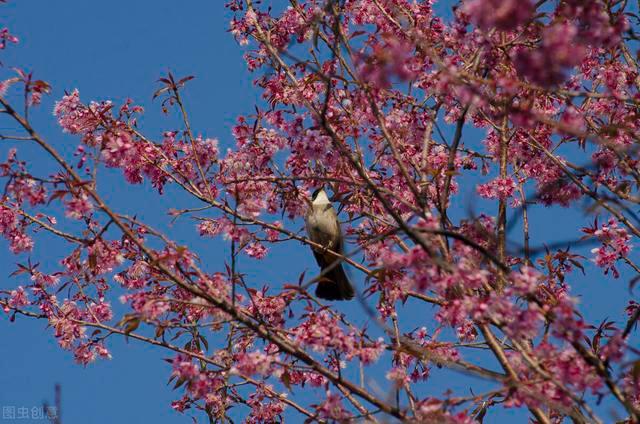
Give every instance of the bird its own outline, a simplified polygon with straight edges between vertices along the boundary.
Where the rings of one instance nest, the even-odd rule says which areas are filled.
[[[310,240],[323,246],[323,248],[312,246],[312,250],[317,262],[321,269],[322,277],[317,285],[315,293],[318,298],[329,300],[348,300],[354,298],[354,290],[346,274],[338,256],[331,252],[343,254],[343,236],[336,212],[331,203],[324,189],[320,187],[313,192],[311,203],[305,217],[305,224],[308,236]]]

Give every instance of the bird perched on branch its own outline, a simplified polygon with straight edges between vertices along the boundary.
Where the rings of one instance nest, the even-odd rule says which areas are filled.
[[[340,259],[335,253],[343,255],[343,238],[342,233],[336,212],[323,188],[313,191],[311,204],[305,218],[306,229],[310,240],[323,246],[323,248],[312,246],[313,253],[321,269],[321,277],[315,291],[317,297],[328,300],[348,300],[354,298],[354,290],[345,272]]]

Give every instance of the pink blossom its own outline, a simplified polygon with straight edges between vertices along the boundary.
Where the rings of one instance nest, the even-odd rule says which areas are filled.
[[[8,235],[15,229],[18,222],[17,215],[10,209],[4,206],[0,206],[0,233],[4,235]]]
[[[102,142],[103,147],[101,153],[106,165],[112,167],[127,167],[133,162],[139,160],[139,153],[134,144],[131,134],[125,131],[121,131],[115,134],[108,133],[103,137]]]
[[[72,349],[75,342],[85,338],[85,329],[75,321],[84,319],[84,315],[82,312],[77,306],[75,302],[65,300],[59,311],[59,315],[53,315],[49,317],[49,323],[54,328],[55,336],[58,340],[59,345],[64,349]],[[81,352],[87,349],[86,345]]]
[[[184,397],[179,400],[173,401],[171,403],[172,410],[173,409],[179,412],[183,412],[187,409],[189,408],[189,400],[188,396],[182,396]]]
[[[323,135],[321,131],[308,131],[300,142],[301,153],[309,160],[325,159],[331,146],[331,138]]]
[[[58,121],[63,130],[72,134],[80,134],[92,131],[96,129],[100,122],[99,120],[100,110],[105,107],[99,108],[95,104],[88,108],[81,103],[79,97],[79,93],[76,88],[72,93],[64,96],[60,101],[56,102],[53,113],[58,119]]]
[[[0,96],[5,96],[7,91],[11,85],[18,81],[18,79],[16,78],[12,78],[2,81],[0,81]]]
[[[148,298],[144,300],[140,306],[138,310],[144,317],[151,319],[156,319],[170,310],[170,306],[169,303],[161,299]]]
[[[109,273],[122,264],[125,259],[123,255],[120,251],[120,241],[108,241],[101,239],[99,239],[89,246],[87,250],[88,257],[85,266],[92,270],[93,273],[97,275]]]
[[[601,247],[592,248],[591,253],[595,255],[593,261],[600,267],[604,269],[605,275],[611,270],[615,278],[619,277],[619,273],[615,265],[619,259],[627,257],[631,250],[632,246],[630,242],[631,237],[625,228],[619,228],[617,221],[611,217],[607,223],[599,227],[596,219],[592,228],[583,228],[583,232],[597,237],[602,243]]]
[[[77,197],[75,196],[66,202],[66,216],[72,219],[82,219],[89,216],[89,215],[93,210],[93,205],[86,195],[83,194]]]
[[[96,357],[96,354],[92,348],[92,345],[88,343],[84,344],[79,344],[74,350],[74,357],[76,362],[80,364],[85,366],[94,361]]]
[[[8,28],[5,27],[0,29],[0,50],[5,49],[5,46],[6,48],[8,42],[12,43],[17,44],[19,40],[16,36],[10,34]]]
[[[265,230],[265,231],[267,238],[268,241],[271,242],[278,240],[280,233],[279,231],[269,228]],[[276,221],[272,224],[278,227],[282,227],[282,224],[278,221]]]
[[[283,296],[266,296],[264,291],[253,291],[248,307],[248,310],[252,315],[257,316],[275,326],[281,326],[285,321],[284,312],[287,305],[287,299]]]
[[[282,422],[281,416],[286,408],[284,402],[271,398],[267,395],[267,391],[273,391],[272,386],[259,386],[256,391],[257,392],[251,394],[247,403],[251,408],[251,412],[246,421],[247,423],[254,424],[274,422]]]
[[[173,369],[172,375],[176,376],[181,380],[190,380],[194,378],[199,375],[199,369],[197,365],[193,363],[191,359],[183,354],[180,354],[174,358],[172,363]]]
[[[44,274],[37,271],[32,274],[31,279],[33,281],[37,284],[44,286],[53,286],[57,285],[60,279],[59,275],[53,274]]]
[[[463,11],[471,17],[469,18],[481,28],[487,30],[494,28],[501,30],[512,30],[525,23],[531,18],[534,8],[529,0],[508,0],[504,1],[498,0],[470,0],[464,4]]]
[[[10,250],[15,254],[31,251],[34,245],[33,240],[29,236],[22,232],[16,230],[12,232],[9,236],[10,246]]]
[[[436,422],[446,424],[473,424],[477,421],[463,412],[457,413],[448,412],[442,400],[435,398],[427,398],[418,402],[417,405],[418,406],[416,416],[422,422]]]
[[[201,236],[215,236],[221,233],[223,227],[221,226],[219,222],[212,220],[206,220],[199,223],[197,227],[199,232]]]
[[[456,327],[456,334],[459,340],[466,342],[473,342],[477,337],[477,331],[472,321],[470,320],[465,320],[462,324]]]
[[[149,265],[146,261],[138,260],[130,266],[126,273],[129,278],[137,279],[144,278],[148,273],[150,269]]]
[[[504,199],[508,198],[512,196],[516,188],[516,184],[512,178],[509,177],[505,178],[497,178],[490,182],[490,183],[478,185],[477,190],[478,194],[483,197],[488,198],[493,198]]]
[[[266,255],[268,250],[264,245],[258,242],[252,242],[247,245],[244,250],[246,254],[256,259],[263,259]]]
[[[515,65],[519,73],[536,83],[546,87],[562,83],[566,77],[567,69],[579,64],[585,54],[585,47],[577,40],[578,28],[570,23],[557,23],[544,29],[542,35],[542,44],[538,49],[532,50],[519,49],[515,57]]]
[[[272,371],[272,366],[274,358],[259,351],[254,351],[249,353],[242,353],[236,354],[234,359],[235,364],[231,371],[232,372],[238,373],[249,376],[257,374],[266,375]]]
[[[116,282],[124,287],[128,289],[139,289],[144,287],[147,282],[144,278],[132,278],[128,277],[125,273],[119,273],[113,277]]]
[[[337,349],[351,355],[356,354],[357,344],[354,337],[346,334],[340,327],[337,318],[322,310],[322,312],[309,314],[307,320],[293,330],[297,340],[304,345],[310,346],[315,351],[322,352],[332,348]]]
[[[107,302],[102,301],[97,304],[90,304],[89,309],[91,316],[95,318],[98,322],[106,322],[112,319],[113,315],[110,304]]]
[[[410,382],[410,378],[407,374],[407,370],[402,367],[397,366],[392,368],[387,372],[386,377],[389,380],[393,381],[395,385],[399,387],[403,387]]]
[[[109,351],[102,343],[93,344],[95,353],[101,358],[104,359],[111,359],[112,357],[111,353]]]
[[[456,299],[449,302],[442,306],[436,315],[436,319],[453,327],[456,327],[463,324],[466,320],[467,312],[466,307],[462,299]]]
[[[521,267],[519,272],[512,272],[511,277],[512,283],[509,288],[516,295],[522,296],[534,293],[537,289],[543,277],[543,275],[533,267],[524,266]]]
[[[600,356],[601,360],[608,362],[620,362],[624,357],[625,352],[627,347],[627,342],[623,337],[621,332],[616,332],[613,336],[609,337],[607,342],[600,350]]]
[[[339,395],[327,391],[326,400],[321,404],[317,406],[317,410],[319,414],[322,418],[333,420],[342,421],[347,420],[352,416],[344,407],[341,399]]]
[[[11,290],[8,305],[11,308],[16,309],[30,304],[26,293],[23,287],[19,286],[16,290]],[[5,308],[5,312],[9,312],[9,310]]]
[[[378,338],[378,339],[373,345],[369,346],[364,346],[359,349],[358,357],[364,365],[369,365],[377,361],[385,350],[386,346],[382,338]]]
[[[385,88],[389,87],[391,77],[396,77],[402,80],[410,80],[415,74],[416,65],[413,60],[413,46],[402,39],[394,37],[389,34],[382,43],[374,45],[371,54],[367,55],[361,54],[357,56],[358,62],[358,69],[360,78],[376,87]]]

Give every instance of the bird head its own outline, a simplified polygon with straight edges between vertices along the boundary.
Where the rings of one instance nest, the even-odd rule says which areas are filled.
[[[317,205],[322,204],[326,204],[330,203],[330,201],[323,187],[318,187],[312,194],[312,204]]]

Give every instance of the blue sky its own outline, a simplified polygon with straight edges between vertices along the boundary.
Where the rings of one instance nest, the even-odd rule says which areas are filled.
[[[1,59],[6,66],[20,66],[52,84],[53,92],[33,114],[34,127],[68,158],[72,158],[78,140],[61,132],[51,113],[54,101],[77,87],[83,100],[110,99],[117,104],[129,97],[147,109],[139,125],[149,137],[158,138],[162,131],[178,128],[178,121],[172,116],[162,116],[158,102],[150,101],[159,77],[169,69],[177,76],[196,75],[184,94],[194,131],[204,136],[219,138],[223,150],[232,145],[231,128],[239,115],[251,113],[260,96],[251,83],[252,77],[246,70],[240,49],[227,31],[229,16],[222,2],[196,1],[178,3],[166,0],[92,2],[79,0],[14,2],[2,6],[0,26],[7,25],[20,39],[20,45],[3,51]],[[85,368],[75,364],[71,354],[60,349],[45,323],[19,317],[16,323],[10,324],[4,315],[0,315],[0,406],[32,407],[52,398],[54,383],[62,386],[64,423],[106,424],[116,422],[188,422],[189,418],[172,412],[169,403],[181,395],[165,385],[170,372],[169,366],[160,359],[172,356],[169,352],[115,338],[108,344],[113,354],[112,361],[99,361]],[[126,186],[115,172],[103,170],[99,190],[120,212],[136,214],[142,219],[165,230],[175,239],[196,249],[210,271],[219,268],[228,254],[222,243],[198,238],[192,221],[183,220],[168,227],[169,218],[157,211],[196,205],[171,191],[160,198],[146,186]],[[615,281],[588,265],[588,278],[573,274],[574,295],[583,296],[585,316],[596,321],[607,318],[619,320],[627,289],[628,273]],[[316,270],[310,251],[296,243],[286,243],[273,250],[264,265],[244,258],[241,265],[254,287],[294,282],[305,269]],[[575,238],[578,229],[592,221],[577,210],[536,207],[530,212],[531,226],[539,231],[533,234],[532,244]],[[54,270],[64,243],[45,237],[33,254],[45,270]],[[5,289],[21,283],[7,276],[24,257],[10,256],[4,242],[0,243],[0,288]],[[9,147],[17,146],[21,157],[28,158],[44,173],[54,170],[52,161],[36,158],[37,150],[31,145],[0,142],[0,157],[5,157]],[[466,177],[461,180],[461,194],[455,208],[454,219],[467,215],[478,178]],[[428,391],[439,395],[451,384],[464,392],[467,380],[450,378],[435,369]],[[432,330],[431,309],[415,303],[407,311],[425,319],[407,323],[407,329],[424,325]],[[483,132],[467,128],[463,136],[469,147],[479,147]],[[357,322],[362,313],[356,301],[338,307]],[[511,422],[523,414],[512,410],[494,415],[492,422]],[[496,213],[481,202],[474,202],[475,212]],[[0,130],[14,128],[6,121],[0,121]],[[287,223],[288,228],[298,230],[300,222]],[[362,278],[353,272],[357,284],[362,288]],[[115,298],[111,300],[118,312],[122,310]],[[384,385],[384,375],[372,375]],[[518,225],[512,234],[519,240]],[[578,251],[588,256],[588,247]]]

